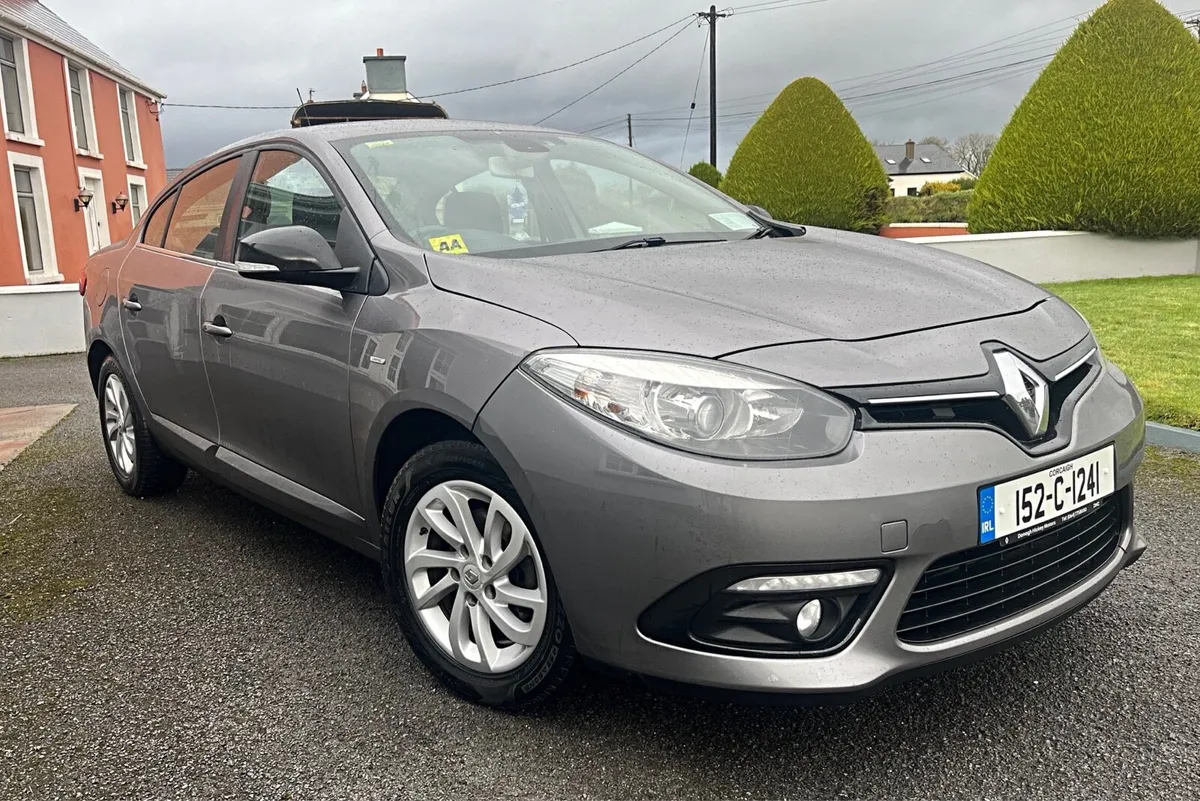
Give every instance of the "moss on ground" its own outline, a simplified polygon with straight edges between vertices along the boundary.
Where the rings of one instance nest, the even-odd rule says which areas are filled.
[[[1193,484],[1196,490],[1200,490],[1200,454],[1187,453],[1182,451],[1152,447],[1147,450],[1146,456],[1142,469],[1142,474],[1149,477],[1166,479]]]
[[[61,553],[67,545],[62,539],[63,532],[85,530],[89,510],[83,502],[77,489],[37,478],[54,475],[53,465],[60,460],[73,458],[70,449],[43,435],[0,473],[0,622],[19,622],[45,617],[73,595],[89,585],[84,578],[65,572]]]

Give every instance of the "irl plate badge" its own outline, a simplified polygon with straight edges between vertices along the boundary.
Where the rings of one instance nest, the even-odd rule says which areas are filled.
[[[995,487],[988,487],[980,491],[979,499],[980,521],[980,534],[979,543],[984,544],[994,540],[996,531],[995,512]]]

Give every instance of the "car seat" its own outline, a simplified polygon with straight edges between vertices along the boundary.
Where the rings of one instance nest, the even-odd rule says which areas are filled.
[[[490,193],[478,191],[463,191],[446,196],[443,211],[444,227],[454,231],[465,229],[481,230],[504,234],[504,214],[499,201]]]

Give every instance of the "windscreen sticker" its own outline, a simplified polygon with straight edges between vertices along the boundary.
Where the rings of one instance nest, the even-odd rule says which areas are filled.
[[[457,234],[446,235],[448,236],[434,237],[429,239],[430,246],[438,252],[454,254],[459,253],[469,253],[468,249],[461,235]]]
[[[739,212],[712,213],[708,216],[724,226],[733,230],[754,230],[759,227],[757,223],[747,215]]]
[[[392,140],[379,140],[365,143],[367,148],[373,148],[390,146],[394,144]]]

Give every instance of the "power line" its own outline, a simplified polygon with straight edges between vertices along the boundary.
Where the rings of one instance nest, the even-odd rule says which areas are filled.
[[[611,83],[652,55],[681,34],[692,24],[689,16],[686,23],[671,35],[648,52],[598,86],[534,123],[534,125],[539,125],[578,103]]]
[[[551,69],[520,77],[467,88],[443,92],[429,92],[427,96],[436,98],[460,94],[512,84],[563,71],[592,61],[627,48],[653,37],[685,21],[690,21],[691,15],[681,18],[659,29],[621,45],[575,62]]]
[[[279,105],[244,105],[222,104],[207,104],[165,103],[160,104],[164,107],[189,108],[216,109],[235,110],[294,110],[297,106],[294,104],[285,106]]]
[[[682,169],[686,158],[687,144],[690,133],[690,129],[692,120],[696,106],[696,102],[700,83],[703,73],[705,51],[708,49],[708,32],[706,29],[701,55],[691,106],[687,122],[687,128],[685,132],[680,161],[680,169]]]
[[[833,1],[831,0],[807,0],[787,2],[784,0],[778,0],[778,3],[761,3],[749,6],[735,7],[730,10],[730,14],[740,16],[795,7],[814,5]]]

